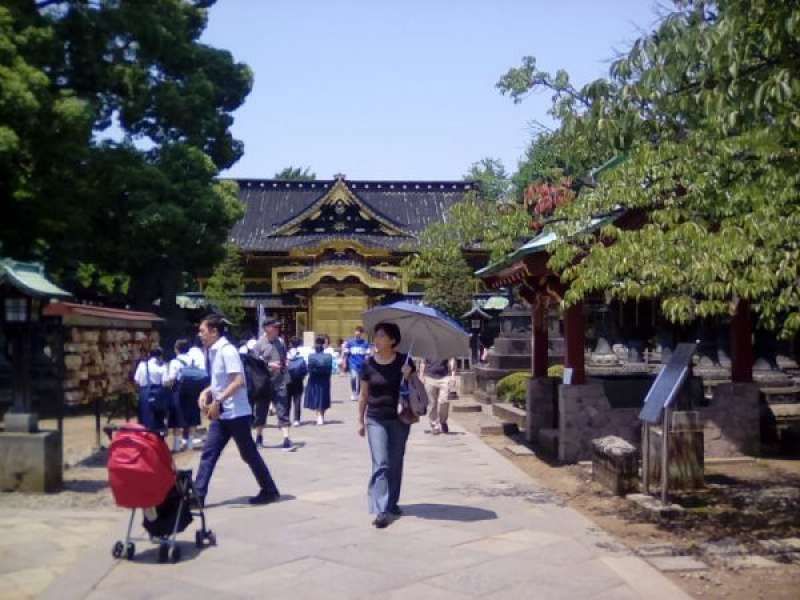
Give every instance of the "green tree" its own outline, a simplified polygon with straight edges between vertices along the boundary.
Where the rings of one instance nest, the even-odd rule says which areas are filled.
[[[462,201],[452,206],[443,222],[433,223],[420,233],[415,251],[404,263],[411,277],[425,281],[425,302],[457,318],[469,309],[477,281],[465,257],[465,251],[481,250],[487,253],[490,261],[498,260],[513,249],[530,234],[530,216],[521,206],[508,207],[484,200],[473,194],[468,194]]]
[[[245,315],[242,305],[242,296],[244,289],[242,259],[239,249],[234,244],[227,244],[225,248],[225,258],[214,270],[205,287],[204,294],[208,302],[222,314],[236,327],[240,325]]]
[[[316,180],[316,174],[310,170],[310,167],[298,167],[288,166],[275,174],[273,179],[292,181],[312,181]]]
[[[19,57],[0,51],[0,61],[12,61],[11,74],[30,87],[30,93],[22,93],[19,83],[9,88],[20,98],[37,101],[34,111],[20,104],[11,115],[0,110],[0,130],[26,123],[13,115],[29,112],[23,138],[29,147],[11,162],[12,188],[0,192],[14,199],[0,229],[10,255],[43,259],[64,281],[86,268],[131,279],[130,292],[138,306],[147,306],[160,295],[165,312],[174,311],[174,298],[185,272],[193,274],[208,270],[223,256],[223,244],[231,225],[243,214],[233,184],[216,181],[219,170],[230,166],[242,155],[242,144],[231,136],[232,112],[242,104],[252,85],[252,74],[247,66],[234,61],[229,52],[200,43],[211,1],[159,0],[111,2],[10,0],[0,17],[1,40],[11,37]],[[25,75],[31,69],[39,72],[33,80]],[[110,132],[113,140],[100,140]],[[0,77],[10,76],[0,68]]]
[[[612,64],[608,77],[576,89],[562,71],[553,76],[538,70],[532,56],[502,78],[497,85],[517,102],[534,89],[549,89],[553,94],[552,114],[559,119],[558,143],[570,145],[575,160],[600,164],[615,154],[627,158],[575,201],[562,206],[556,215],[568,218],[558,229],[564,234],[550,261],[571,285],[566,301],[573,302],[601,289],[620,299],[659,298],[666,317],[679,323],[706,316],[731,314],[741,300],[748,300],[760,316],[760,323],[790,336],[800,331],[800,235],[800,172],[797,168],[800,139],[800,9],[796,3],[777,3],[766,0],[681,0],[654,30],[636,41],[628,52]],[[590,215],[608,212],[618,206],[643,217],[645,225],[629,231],[609,224],[598,237],[583,235],[569,237]]]
[[[74,91],[55,86],[49,71],[61,61],[58,52],[59,42],[52,28],[29,7],[15,1],[0,6],[0,204],[3,208],[3,217],[0,221],[0,238],[3,242],[3,252],[19,258],[34,257],[44,249],[45,239],[63,235],[64,228],[81,223],[80,209],[72,214],[60,200],[73,188],[75,177],[87,155],[93,120],[89,103],[77,97]]]
[[[511,182],[509,177],[501,160],[496,158],[486,157],[472,164],[469,170],[464,176],[464,180],[474,181],[478,182],[484,199],[495,202],[506,197],[509,193],[511,189]]]

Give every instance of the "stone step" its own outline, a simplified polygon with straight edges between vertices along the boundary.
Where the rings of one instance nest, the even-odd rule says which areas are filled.
[[[486,414],[482,419],[480,425],[480,435],[514,435],[518,433],[518,430],[515,424],[501,421]]]
[[[465,401],[455,403],[451,403],[451,410],[455,413],[465,413],[480,412],[483,410],[483,406],[480,403]]]
[[[518,429],[524,431],[526,426],[526,411],[518,408],[508,403],[496,403],[492,405],[491,410],[494,417],[504,422],[512,423],[516,425]]]

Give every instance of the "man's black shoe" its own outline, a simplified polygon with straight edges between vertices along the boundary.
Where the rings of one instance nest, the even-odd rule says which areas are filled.
[[[398,507],[400,506],[396,506],[389,510],[390,514],[396,517],[399,517],[403,515],[403,511]]]
[[[441,433],[446,434],[450,433],[449,432],[449,428],[447,424],[447,423],[442,422],[440,426],[441,430]]]
[[[373,522],[373,524],[377,529],[385,528],[389,525],[390,519],[387,513],[380,513]]]
[[[263,505],[275,502],[280,498],[280,495],[265,490],[261,490],[258,495],[254,496],[249,499],[249,503],[253,505]]]

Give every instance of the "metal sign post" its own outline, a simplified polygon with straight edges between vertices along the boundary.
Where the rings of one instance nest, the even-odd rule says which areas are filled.
[[[638,418],[643,422],[642,441],[643,485],[645,493],[649,493],[650,483],[650,460],[651,426],[660,424],[662,437],[661,462],[661,496],[662,502],[666,503],[668,498],[668,470],[669,434],[671,429],[672,413],[672,404],[678,392],[689,375],[691,360],[696,348],[697,343],[683,343],[678,345],[671,357],[669,363],[662,368],[648,393]]]

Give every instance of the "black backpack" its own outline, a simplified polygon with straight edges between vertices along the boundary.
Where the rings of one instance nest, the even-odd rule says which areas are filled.
[[[258,400],[270,400],[272,391],[270,370],[263,360],[250,351],[240,356],[243,364],[247,386],[248,396],[251,402]]]

